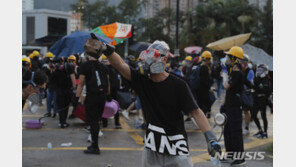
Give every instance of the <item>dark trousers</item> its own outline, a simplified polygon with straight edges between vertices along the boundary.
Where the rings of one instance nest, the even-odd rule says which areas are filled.
[[[268,124],[266,113],[266,109],[267,105],[266,103],[260,103],[262,104],[255,103],[252,110],[251,109],[251,114],[252,118],[254,121],[258,129],[258,130],[262,131],[262,129],[260,123],[260,122],[257,116],[259,111],[261,112],[261,117],[263,121],[264,127],[264,132],[267,132]]]
[[[102,116],[106,100],[106,99],[105,95],[95,94],[88,94],[86,95],[85,104],[85,109],[86,117],[87,121],[90,126],[90,130],[93,143],[92,144],[93,146],[98,147],[98,133],[100,128],[99,125],[99,120]]]
[[[120,124],[119,121],[119,112],[117,112],[114,116],[115,125],[119,125]],[[118,101],[117,91],[111,91],[111,95],[112,99],[113,99],[117,101]],[[102,118],[103,127],[107,127],[108,123],[108,119],[106,118]]]
[[[68,89],[58,89],[56,90],[57,100],[57,104],[58,108],[59,118],[60,123],[66,123],[66,121],[68,114],[69,107],[73,94],[72,90]]]
[[[242,131],[242,111],[240,107],[241,106],[228,106],[230,107],[225,107],[225,113],[227,116],[227,122],[225,126],[224,127],[224,137],[225,147],[227,152],[236,152],[241,155],[242,155],[242,152],[244,152],[243,138]]]

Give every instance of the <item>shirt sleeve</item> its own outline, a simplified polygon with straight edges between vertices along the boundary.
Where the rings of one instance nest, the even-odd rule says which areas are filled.
[[[86,76],[87,70],[86,72],[86,67],[85,63],[84,63],[80,65],[79,68],[79,75],[83,75]]]
[[[139,71],[135,70],[134,68],[130,67],[131,75],[131,81],[130,81],[132,89],[134,89],[137,93],[139,85],[142,85],[140,84],[141,80],[141,73],[140,75]]]
[[[248,72],[247,79],[248,81],[252,83],[253,83],[254,78],[254,74],[253,70],[251,70]]]
[[[180,99],[181,103],[181,109],[185,114],[189,114],[190,113],[194,110],[199,108],[196,101],[195,100],[191,91],[187,83],[183,82],[182,81],[181,88],[177,89],[179,90]]]

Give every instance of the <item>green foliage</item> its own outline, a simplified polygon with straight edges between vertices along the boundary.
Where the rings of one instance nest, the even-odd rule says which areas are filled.
[[[272,55],[273,43],[273,25],[272,0],[267,0],[267,4],[262,11],[255,6],[249,4],[248,0],[207,0],[197,6],[193,12],[192,11],[180,12],[179,22],[179,49],[182,51],[185,46],[196,45],[205,47],[209,43],[218,40],[222,38],[243,33],[253,32],[249,42],[254,45],[263,49]],[[140,18],[141,14],[148,0],[122,0],[118,6],[108,6],[108,0],[97,0],[95,3],[91,4],[86,0],[82,0],[79,2],[72,5],[72,9],[83,14],[82,19],[84,23],[88,28],[92,29],[98,26],[116,22],[128,23],[133,25],[135,29],[135,33],[134,40],[152,42],[155,40],[164,40],[169,44],[171,49],[174,49],[175,38],[172,27],[174,27],[176,23],[176,15],[175,10],[168,8],[161,9],[154,18]]]

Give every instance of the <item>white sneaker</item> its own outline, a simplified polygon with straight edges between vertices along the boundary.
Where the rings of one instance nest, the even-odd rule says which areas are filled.
[[[249,134],[249,130],[245,129],[243,129],[243,135],[248,135]]]
[[[90,142],[92,142],[91,135],[90,133],[88,136],[88,137],[87,141]]]
[[[129,120],[129,114],[125,109],[122,113],[123,116],[128,120]]]
[[[98,136],[101,137],[103,136],[103,133],[100,129]]]

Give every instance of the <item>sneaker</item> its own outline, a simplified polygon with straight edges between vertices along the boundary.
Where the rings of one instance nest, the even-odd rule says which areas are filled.
[[[261,130],[259,131],[255,134],[253,136],[257,138],[261,136],[263,132]]]
[[[44,117],[51,117],[51,113],[50,112],[45,114],[44,113]]]
[[[88,146],[86,150],[84,150],[84,153],[89,154],[100,154],[100,149],[98,147],[96,148],[92,146],[89,146],[89,148]]]
[[[246,164],[246,161],[244,160],[236,160],[232,162],[231,165],[232,166],[241,166]]]
[[[56,117],[56,113],[55,112],[52,116],[52,118],[55,118]]]
[[[61,128],[66,128],[70,126],[68,123],[60,123],[57,125]]]
[[[88,137],[87,142],[92,142],[91,134],[89,134]]]
[[[243,129],[243,135],[248,135],[249,134],[249,130],[247,129]]]
[[[122,128],[121,124],[117,124],[119,125],[115,125],[115,129],[122,129]]]
[[[267,132],[263,132],[259,138],[261,139],[268,138],[268,136]]]
[[[101,137],[103,136],[103,133],[100,129],[98,136]]]
[[[73,119],[77,117],[73,114],[72,113],[69,117],[69,119]]]
[[[88,126],[84,128],[85,131],[90,133],[90,126]]]
[[[129,114],[125,109],[122,113],[122,114],[127,120],[131,120],[129,118]]]

